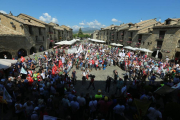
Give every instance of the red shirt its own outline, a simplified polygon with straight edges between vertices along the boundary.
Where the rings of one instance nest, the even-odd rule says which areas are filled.
[[[94,62],[96,61],[92,60],[92,64],[96,63]]]

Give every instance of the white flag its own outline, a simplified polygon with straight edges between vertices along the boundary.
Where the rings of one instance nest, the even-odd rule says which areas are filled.
[[[25,74],[27,74],[27,72],[22,66],[21,69],[20,73]]]
[[[7,101],[8,102],[12,102],[12,98],[4,86],[3,97],[3,99]]]

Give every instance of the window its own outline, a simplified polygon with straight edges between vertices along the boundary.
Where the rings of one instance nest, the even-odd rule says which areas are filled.
[[[36,43],[38,40],[38,36],[36,36]]]
[[[171,21],[170,20],[166,20],[166,25],[169,25]]]
[[[41,30],[41,28],[39,28],[39,35],[42,35]]]
[[[32,26],[29,26],[29,32],[32,36],[33,33],[32,30]]]
[[[44,40],[44,35],[43,37],[43,42]]]
[[[159,39],[164,39],[165,33],[167,31],[160,31],[159,34]]]

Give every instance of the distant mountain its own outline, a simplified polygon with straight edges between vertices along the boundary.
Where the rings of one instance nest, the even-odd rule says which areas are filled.
[[[96,30],[100,30],[97,28],[93,28],[87,27],[85,28],[81,28],[82,32],[85,33],[92,33]],[[79,33],[77,32],[80,30],[77,30],[73,31],[73,34]]]

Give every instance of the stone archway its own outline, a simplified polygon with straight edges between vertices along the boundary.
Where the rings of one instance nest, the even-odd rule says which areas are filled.
[[[36,48],[35,47],[31,47],[30,52],[30,54],[36,53]]]
[[[161,59],[162,59],[162,54],[159,50],[158,54],[158,58]],[[157,51],[154,51],[152,54],[153,57],[156,57],[157,53]]]
[[[41,52],[45,50],[43,45],[42,44],[39,48],[39,52]]]
[[[4,51],[2,52],[0,52],[0,59],[4,59],[4,55],[8,56],[7,57],[7,59],[12,59],[12,56],[10,52]]]
[[[50,41],[49,48],[50,50],[53,46],[53,43],[51,42]]]
[[[27,51],[24,49],[19,49],[18,52],[18,58],[20,58],[21,56],[25,57],[23,56],[27,56]]]

